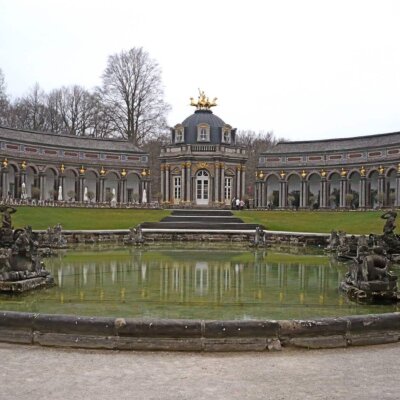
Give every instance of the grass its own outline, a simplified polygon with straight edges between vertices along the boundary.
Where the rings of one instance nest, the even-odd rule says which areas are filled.
[[[78,230],[83,229],[126,229],[144,222],[156,222],[170,214],[171,210],[137,209],[106,209],[25,207],[18,207],[18,212],[12,215],[13,223],[15,229],[29,224],[34,229],[45,229],[60,222],[64,229]],[[265,211],[249,211],[245,210],[233,212],[245,222],[250,223],[259,223],[269,230],[300,232],[314,232],[329,233],[332,229],[342,230],[350,234],[358,234],[381,233],[385,222],[380,217],[383,211],[369,211],[365,212],[345,211]]]
[[[349,234],[358,234],[381,233],[385,222],[379,217],[384,213],[381,211],[368,211],[364,212],[352,211],[248,211],[247,210],[234,212],[245,222],[262,224],[267,230],[273,230],[299,232],[306,232],[329,233],[334,229],[344,231]]]
[[[78,208],[24,207],[18,207],[16,213],[12,215],[13,224],[15,228],[19,228],[28,225],[37,230],[43,229],[61,223],[63,229],[70,230],[93,229],[126,229],[144,222],[155,222],[159,221],[164,217],[170,214],[170,211],[166,210],[134,209],[94,209]]]

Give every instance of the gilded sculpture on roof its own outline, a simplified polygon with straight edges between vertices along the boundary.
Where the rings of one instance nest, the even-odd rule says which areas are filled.
[[[212,107],[217,106],[216,102],[217,100],[216,96],[213,100],[210,100],[205,94],[205,92],[199,89],[199,95],[197,100],[196,102],[192,96],[190,99],[190,104],[191,106],[195,106],[198,110],[208,110]]]

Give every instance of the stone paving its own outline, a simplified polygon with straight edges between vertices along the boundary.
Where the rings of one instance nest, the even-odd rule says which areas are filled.
[[[130,352],[77,350],[6,344],[2,343],[0,347],[1,364],[0,377],[1,386],[0,399],[61,399],[165,399],[169,400],[192,399],[218,400],[223,399],[292,399],[364,399],[400,399],[400,381],[398,377],[398,367],[400,356],[400,345],[396,344],[331,350],[285,350],[273,353],[198,353]]]

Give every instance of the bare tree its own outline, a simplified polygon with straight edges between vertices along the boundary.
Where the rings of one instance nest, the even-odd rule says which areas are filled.
[[[166,115],[170,108],[164,101],[164,96],[161,79],[161,72],[157,62],[150,58],[149,54],[142,48],[134,48],[109,56],[107,66],[103,74],[103,84],[100,92],[102,99],[116,132],[138,146],[148,136],[162,129],[166,124]]]
[[[246,193],[249,197],[253,197],[256,178],[255,177],[255,173],[257,169],[259,157],[261,153],[274,146],[277,142],[272,131],[268,132],[261,131],[257,134],[256,132],[249,130],[244,131],[239,131],[236,137],[236,143],[246,148],[248,155],[248,160],[246,164]]]
[[[5,78],[1,68],[0,69],[0,125],[7,125],[8,123],[9,106],[9,102],[8,97],[6,91],[6,87]]]
[[[44,92],[37,82],[30,90],[26,96],[18,99],[13,103],[14,124],[17,128],[47,131],[46,116],[46,96]]]
[[[95,103],[92,99],[93,95],[81,86],[75,85],[71,87],[63,87],[53,92],[57,107],[57,111],[59,112],[63,126],[63,131],[72,135],[91,135],[93,127],[93,117],[95,113]]]

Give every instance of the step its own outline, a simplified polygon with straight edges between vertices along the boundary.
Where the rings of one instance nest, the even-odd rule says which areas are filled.
[[[208,216],[192,215],[190,216],[169,216],[162,219],[161,222],[172,222],[176,223],[187,222],[200,222],[207,223],[211,225],[218,225],[222,223],[244,223],[240,218],[234,217]]]
[[[225,216],[232,216],[233,214],[231,211],[227,210],[200,210],[196,209],[190,210],[184,210],[176,209],[178,210],[173,210],[171,214],[173,216]]]
[[[254,230],[258,227],[262,228],[263,227],[257,224],[235,223],[230,223],[212,224],[205,222],[199,222],[172,222],[145,222],[140,225],[143,230],[148,229],[163,229],[184,230],[189,229],[214,230]]]

